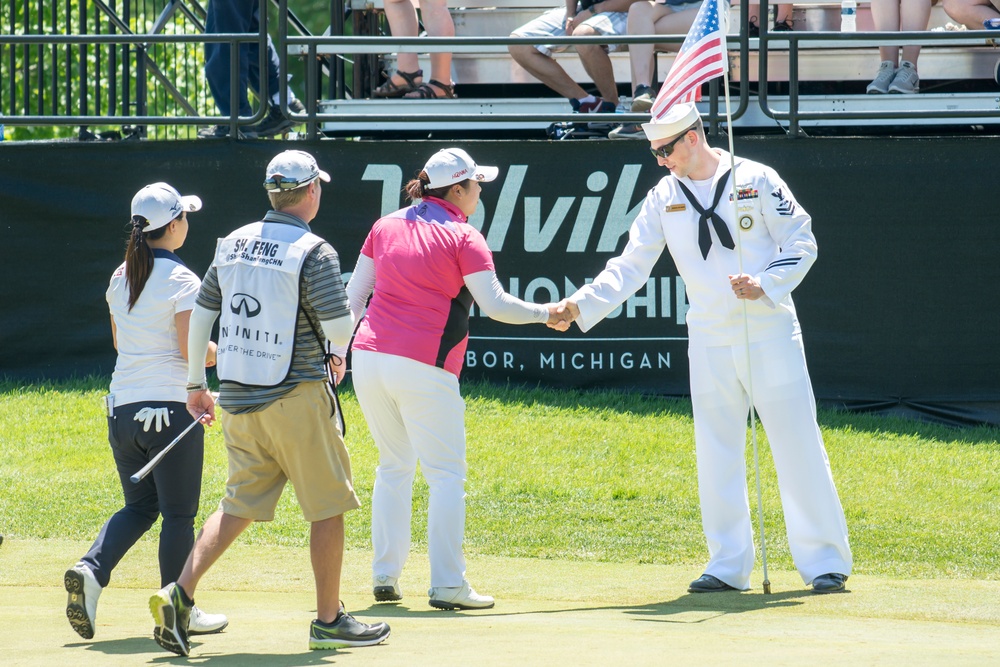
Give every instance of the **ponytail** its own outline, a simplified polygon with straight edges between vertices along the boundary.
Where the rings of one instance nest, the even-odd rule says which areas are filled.
[[[439,188],[429,189],[430,179],[426,171],[421,171],[417,178],[410,180],[406,185],[403,190],[409,200],[411,201],[429,196],[435,197],[441,199],[445,199],[448,192],[455,183],[445,186]],[[468,181],[464,181],[460,183],[464,189],[468,189]]]
[[[125,254],[125,271],[129,290],[128,309],[131,311],[141,294],[153,268],[154,259],[152,251],[146,242],[149,238],[155,240],[162,237],[166,231],[166,226],[157,229],[149,232],[143,232],[142,229],[148,225],[148,220],[144,216],[134,215],[131,220],[131,231]]]

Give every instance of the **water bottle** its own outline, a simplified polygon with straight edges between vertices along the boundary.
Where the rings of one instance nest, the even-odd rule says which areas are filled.
[[[841,7],[841,32],[855,32],[857,28],[856,25],[857,0],[842,0]]]
[[[1000,18],[992,18],[984,20],[984,28],[988,30],[1000,30]]]

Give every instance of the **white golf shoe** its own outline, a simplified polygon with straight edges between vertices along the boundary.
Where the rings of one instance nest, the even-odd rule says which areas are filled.
[[[376,575],[373,579],[373,592],[376,602],[394,602],[402,599],[402,593],[397,578],[386,575]]]
[[[218,633],[225,629],[228,625],[228,619],[226,615],[222,614],[210,614],[203,611],[196,606],[192,606],[188,624],[188,635],[198,635]]]
[[[430,606],[440,609],[452,610],[457,609],[461,610],[482,609],[492,608],[495,603],[494,598],[490,596],[480,595],[473,589],[467,580],[463,580],[463,585],[458,587],[436,587],[429,589],[428,594],[430,598],[429,602]]]
[[[89,566],[82,562],[78,562],[74,567],[67,571],[64,576],[64,583],[68,596],[66,611],[66,615],[73,629],[83,638],[88,640],[94,638],[96,623],[96,608],[102,589]]]

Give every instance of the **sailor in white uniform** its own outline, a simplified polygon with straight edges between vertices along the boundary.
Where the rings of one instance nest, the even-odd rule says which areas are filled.
[[[791,554],[804,583],[821,593],[842,591],[853,566],[846,524],[816,418],[816,406],[804,355],[801,333],[791,295],[816,259],[817,249],[810,218],[773,168],[748,160],[735,158],[736,204],[734,208],[730,154],[707,145],[700,116],[692,104],[676,104],[661,118],[643,126],[659,165],[671,170],[650,192],[629,233],[629,241],[621,255],[609,261],[601,275],[566,299],[566,316],[586,332],[644,285],[663,249],[668,248],[687,290],[691,390],[702,517],[710,556],[704,575],[690,584],[691,593],[748,589],[755,556],[746,480],[745,452],[747,415],[749,410],[748,343],[755,408],[766,431],[775,462]]]

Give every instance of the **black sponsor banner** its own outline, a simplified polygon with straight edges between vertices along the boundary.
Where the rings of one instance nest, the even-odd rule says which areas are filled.
[[[114,363],[104,291],[124,252],[131,196],[146,183],[165,181],[204,200],[204,210],[190,215],[190,236],[178,253],[195,272],[203,274],[211,260],[216,238],[261,217],[269,206],[262,184],[266,162],[284,147],[310,150],[334,179],[324,187],[322,208],[312,230],[337,247],[345,273],[350,271],[373,220],[403,205],[401,190],[433,152],[448,145],[462,145],[479,163],[500,166],[500,178],[483,186],[482,204],[471,222],[483,231],[493,252],[501,283],[513,294],[536,303],[561,299],[598,274],[607,260],[620,252],[646,192],[664,175],[642,141],[542,141],[324,141],[309,143],[203,141],[183,142],[0,144],[0,233],[5,251],[0,298],[6,311],[0,348],[0,372],[31,379],[110,371]],[[1000,421],[1000,357],[991,342],[998,330],[1000,298],[988,277],[1000,239],[991,174],[998,139],[790,139],[771,137],[737,139],[737,152],[775,167],[813,218],[820,259],[794,294],[817,396],[859,406],[909,406],[928,414],[934,406],[964,419]],[[541,325],[512,326],[493,322],[474,309],[464,377],[574,387],[612,387],[670,394],[688,393],[684,286],[666,253],[644,288],[589,332],[554,332]]]

